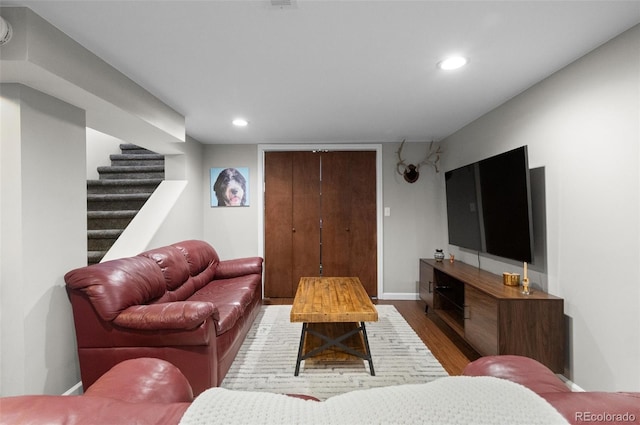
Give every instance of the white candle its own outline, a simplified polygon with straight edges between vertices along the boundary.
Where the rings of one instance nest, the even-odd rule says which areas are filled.
[[[528,263],[524,262],[524,271],[523,278],[526,279],[527,277],[527,264]]]

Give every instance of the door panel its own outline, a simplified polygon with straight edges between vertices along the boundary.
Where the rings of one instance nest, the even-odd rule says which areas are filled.
[[[320,266],[320,236],[319,232],[320,214],[320,165],[319,154],[312,152],[292,152],[293,188],[292,194],[293,202],[293,227],[292,232],[293,246],[293,261],[292,274],[294,291],[293,296],[300,278],[304,276],[319,276]]]
[[[292,154],[288,152],[266,152],[264,172],[265,180],[265,193],[264,197],[265,207],[265,262],[264,266],[265,286],[264,297],[292,297],[293,287],[292,267],[293,255],[292,235],[293,221],[292,174]]]
[[[376,197],[376,151],[357,151],[350,153],[350,176],[351,188],[350,193],[351,211],[349,257],[351,275],[359,277],[367,293],[373,297],[377,297],[377,220]]]
[[[321,166],[322,178],[321,186],[322,190],[321,196],[322,216],[322,254],[323,276],[351,276],[349,253],[350,249],[351,203],[350,199],[352,190],[349,178],[350,157],[347,152],[327,152],[322,154]]]

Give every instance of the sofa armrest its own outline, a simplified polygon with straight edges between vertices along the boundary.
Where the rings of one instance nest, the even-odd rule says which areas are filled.
[[[162,424],[169,425],[178,424],[191,403],[129,403],[113,399],[98,397],[35,395],[20,396],[0,398],[0,425],[35,425],[50,424],[81,425],[92,424],[103,425],[120,424],[155,425]]]
[[[124,328],[139,330],[183,330],[194,329],[204,322],[207,318],[212,317],[216,320],[220,319],[217,307],[212,302],[194,301],[180,301],[174,302],[146,305],[133,306],[126,309],[119,314],[113,321],[114,324]]]
[[[518,383],[527,387],[538,394],[556,392],[564,393],[572,391],[552,371],[542,364],[533,359],[521,356],[513,355],[499,355],[482,357],[468,364],[463,371],[462,374],[466,376],[491,376],[508,380]]]
[[[218,265],[214,279],[223,279],[255,274],[262,274],[262,267],[263,259],[260,257],[246,257],[248,258],[243,258],[221,261]]]
[[[153,403],[164,403],[189,402],[193,401],[193,391],[187,379],[177,367],[167,361],[155,358],[136,358],[121,362],[112,368],[85,390],[84,396],[111,398],[132,403],[148,402]]]

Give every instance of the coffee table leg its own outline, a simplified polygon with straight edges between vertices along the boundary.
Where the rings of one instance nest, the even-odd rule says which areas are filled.
[[[313,330],[309,331],[313,334],[326,341],[326,344],[321,347],[315,349],[303,356],[303,351],[305,338],[308,331],[308,322],[303,322],[302,329],[294,376],[299,376],[300,365],[302,360],[313,355],[316,352],[320,352],[331,346],[339,346],[345,350],[345,351],[362,358],[368,361],[371,375],[375,377],[375,372],[374,368],[366,330],[365,322],[360,322],[360,326],[352,331],[347,333],[336,339],[332,339]],[[339,342],[358,332],[362,332],[362,334],[364,345],[364,353],[359,353]]]
[[[301,334],[299,347],[296,364],[294,375],[294,376],[298,376],[299,374],[300,364],[302,359],[303,353],[303,349],[306,331],[307,329],[307,324],[305,321],[302,326],[302,330]]]
[[[375,376],[375,374],[371,353],[369,346],[368,339],[366,331],[365,322],[361,322],[362,333],[365,347],[366,358],[368,361],[370,369],[371,376]]]

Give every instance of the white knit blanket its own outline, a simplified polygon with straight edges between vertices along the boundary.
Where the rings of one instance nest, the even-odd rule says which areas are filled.
[[[441,378],[427,384],[411,384],[354,391],[329,398],[323,402],[308,401],[279,394],[260,392],[237,391],[220,388],[212,388],[199,395],[181,419],[181,425],[246,424],[342,424],[346,425],[399,424],[503,424],[549,425],[568,423],[550,404],[526,387],[506,380],[490,377],[475,377],[457,376]]]

